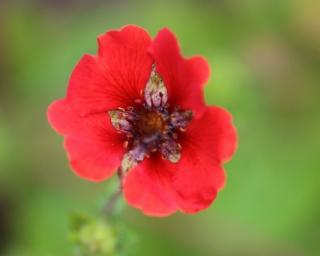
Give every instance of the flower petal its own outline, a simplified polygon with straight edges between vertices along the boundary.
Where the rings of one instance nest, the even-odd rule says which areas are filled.
[[[101,181],[111,176],[120,164],[122,155],[123,155],[122,136],[115,131],[110,122],[109,116],[105,113],[93,114],[81,117],[75,113],[68,103],[64,100],[57,100],[50,105],[48,109],[48,118],[51,125],[57,132],[65,136],[65,145],[72,168],[77,174],[83,178],[93,181]]]
[[[208,207],[214,199],[218,191],[223,187],[225,180],[225,174],[222,165],[225,161],[229,159],[235,150],[236,146],[236,133],[231,121],[231,115],[221,108],[215,107],[208,107],[203,116],[199,119],[192,121],[188,127],[186,132],[181,134],[182,156],[178,164],[174,180],[174,187],[179,197],[178,203],[182,211],[189,213],[195,213]]]
[[[128,204],[129,204],[143,211],[144,214],[152,216],[167,216],[173,213],[177,210],[177,206],[175,196],[175,192],[172,186],[172,173],[169,171],[173,169],[173,164],[165,160],[158,156],[153,156],[147,159],[146,159],[128,172],[124,180],[124,195]]]
[[[83,116],[89,113],[103,112],[120,107],[134,106],[136,102],[143,100],[143,91],[151,72],[152,60],[147,50],[151,42],[150,36],[141,28],[132,25],[125,27],[119,31],[110,31],[105,34],[98,37],[99,50],[97,56],[84,55],[73,71],[69,83],[67,97],[73,109]]]
[[[228,161],[231,157],[236,149],[237,145],[237,136],[235,128],[232,122],[232,117],[230,113],[224,109],[220,107],[214,106],[208,106],[203,116],[199,119],[195,119],[191,121],[185,133],[181,133],[180,137],[183,148],[192,148],[197,151],[203,155],[208,155],[214,162],[221,163]]]
[[[208,64],[204,58],[200,57],[193,57],[189,59],[182,57],[178,43],[174,35],[170,30],[165,28],[160,31],[152,43],[149,50],[155,62],[157,70],[162,77],[168,90],[168,96],[170,104],[174,106],[179,106],[184,109],[188,109],[193,110],[196,116],[200,115],[205,109],[205,103],[203,93],[203,85],[207,82],[210,72]]]

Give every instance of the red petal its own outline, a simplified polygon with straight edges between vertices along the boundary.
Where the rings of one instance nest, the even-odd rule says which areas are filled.
[[[164,81],[167,87],[169,101],[172,106],[179,106],[184,109],[190,109],[197,115],[201,114],[205,109],[205,104],[203,92],[203,86],[208,79],[210,71],[208,64],[204,58],[200,57],[195,57],[188,59],[183,58],[181,55],[178,43],[173,33],[167,29],[162,29],[157,35],[150,47],[150,52],[155,61],[157,69]]]
[[[188,127],[186,132],[181,134],[180,138],[182,139],[183,148],[190,147],[198,151],[203,155],[208,155],[214,162],[221,163],[225,162],[229,160],[233,154],[236,148],[237,144],[237,136],[235,128],[232,123],[232,118],[231,114],[224,109],[220,107],[212,106],[208,106],[204,114],[200,119],[196,119],[192,120]]]
[[[122,136],[117,133],[111,125],[110,121],[106,113],[96,114],[89,115],[85,117],[79,117],[72,109],[65,100],[57,100],[50,105],[48,109],[48,118],[51,125],[55,130],[61,134],[65,135],[65,145],[71,165],[75,172],[80,176],[86,179],[94,181],[100,181],[109,177],[113,174],[116,168],[120,165],[122,154],[123,156]]]
[[[128,203],[129,204],[143,211],[144,214],[152,216],[167,216],[173,213],[177,210],[177,206],[175,196],[175,192],[172,187],[172,174],[171,172],[173,164],[168,162],[167,160],[163,160],[157,156],[153,156],[150,158],[145,160],[129,171],[124,181],[124,195]]]
[[[193,120],[187,129],[186,133],[181,134],[180,138],[182,146],[182,157],[179,163],[178,163],[174,182],[174,186],[179,196],[179,205],[183,212],[194,213],[200,210],[207,208],[215,198],[218,191],[223,187],[225,180],[225,175],[222,166],[223,162],[229,159],[235,150],[236,144],[236,135],[235,130],[231,122],[231,115],[221,108],[215,107],[208,107],[201,119]]]
[[[120,107],[134,106],[136,100],[142,100],[142,93],[151,72],[152,60],[147,50],[151,42],[150,36],[141,28],[134,26],[127,26],[119,31],[110,31],[103,35],[99,36],[98,41],[99,47],[98,56],[85,55],[76,66],[70,78],[67,96],[68,100],[73,108],[82,115],[90,113],[103,112]]]

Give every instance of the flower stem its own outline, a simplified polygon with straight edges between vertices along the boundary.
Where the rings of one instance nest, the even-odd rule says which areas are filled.
[[[115,208],[116,205],[118,201],[121,197],[123,189],[123,170],[121,166],[117,169],[117,173],[119,181],[119,188],[110,196],[102,210],[102,213],[107,217],[109,217],[113,215]]]

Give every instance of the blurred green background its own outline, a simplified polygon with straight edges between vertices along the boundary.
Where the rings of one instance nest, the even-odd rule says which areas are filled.
[[[224,106],[233,113],[240,140],[240,146],[233,160],[226,165],[228,180],[226,186],[212,206],[208,210],[193,216],[179,214],[163,219],[145,217],[131,207],[125,210],[123,221],[136,234],[138,241],[127,255],[134,256],[144,256],[185,255],[189,256],[236,255],[320,255],[320,117],[320,2],[312,0],[286,0],[146,1],[99,1],[53,0],[5,1],[0,2],[0,249],[0,255],[11,256],[41,256],[72,255],[72,245],[68,240],[69,213],[73,211],[97,211],[115,180],[96,184],[79,179],[69,169],[62,143],[62,138],[53,132],[46,121],[46,109],[52,99],[64,97],[69,75],[83,53],[96,53],[96,36],[112,28],[118,28],[130,23],[145,27],[153,37],[159,29],[166,26],[176,33],[185,55],[201,54],[209,60],[212,72],[206,91],[207,103]]]

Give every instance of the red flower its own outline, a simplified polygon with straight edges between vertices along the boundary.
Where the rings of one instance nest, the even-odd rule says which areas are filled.
[[[65,136],[65,145],[72,168],[82,178],[93,181],[101,181],[113,175],[119,166],[126,171],[123,181],[123,190],[126,201],[131,205],[142,210],[146,215],[165,216],[179,210],[186,213],[195,213],[208,207],[215,198],[218,191],[223,187],[225,180],[223,163],[231,158],[236,146],[236,134],[230,113],[219,107],[205,105],[203,88],[209,77],[209,68],[206,60],[201,57],[193,57],[189,59],[182,57],[175,36],[167,29],[162,29],[153,40],[142,28],[130,25],[118,31],[111,31],[98,37],[99,50],[96,56],[84,55],[73,71],[70,79],[66,97],[54,102],[49,106],[48,113],[49,122],[56,131]]]

